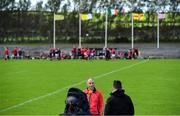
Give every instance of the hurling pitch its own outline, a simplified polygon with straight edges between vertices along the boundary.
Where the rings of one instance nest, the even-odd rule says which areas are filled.
[[[131,97],[134,104],[135,110],[135,115],[180,115],[180,60],[175,59],[167,60],[151,60],[111,60],[107,61],[103,60],[92,60],[88,61],[84,60],[65,60],[61,61],[53,60],[55,61],[43,60],[0,60],[0,115],[57,115],[64,112],[65,105],[65,101],[68,89],[72,87],[76,87],[82,90],[86,88],[86,80],[90,77],[95,78],[95,84],[96,88],[102,92],[104,99],[104,104],[105,104],[110,92],[112,91],[112,86],[113,80],[121,80],[123,88],[124,88],[126,93]]]

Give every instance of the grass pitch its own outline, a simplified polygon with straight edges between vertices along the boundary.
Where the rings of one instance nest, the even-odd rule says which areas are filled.
[[[64,112],[65,100],[68,88],[74,86],[81,89],[85,89],[85,80],[89,77],[94,77],[95,79],[96,88],[100,90],[103,94],[105,102],[110,93],[112,89],[112,84],[113,80],[117,79],[121,80],[126,93],[131,97],[134,104],[135,110],[135,114],[140,115],[153,115],[151,114],[160,115],[180,115],[180,60],[146,60],[148,61],[140,60],[113,60],[109,61],[99,60],[90,61],[78,60],[51,61],[43,60],[11,60],[7,61],[3,60],[0,60],[0,114],[3,115],[57,115]]]

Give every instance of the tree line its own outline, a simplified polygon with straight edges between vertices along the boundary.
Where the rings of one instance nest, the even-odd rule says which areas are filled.
[[[108,42],[116,43],[119,42],[129,42],[131,39],[131,12],[145,12],[146,19],[143,21],[135,21],[134,27],[135,41],[140,42],[152,42],[156,41],[157,29],[157,11],[164,11],[166,14],[166,19],[160,21],[160,37],[161,41],[168,42],[175,42],[180,41],[180,33],[179,29],[180,23],[180,15],[178,7],[179,3],[175,0],[163,0],[159,1],[145,0],[138,1],[128,0],[118,0],[120,1],[112,0],[108,1],[104,0],[94,0],[90,1],[86,0],[81,1],[79,0],[73,0],[73,2],[66,0],[48,0],[46,4],[43,7],[43,1],[38,2],[33,10],[30,0],[20,0],[17,2],[14,0],[0,0],[0,43],[19,43],[42,42],[47,43],[52,42],[53,34],[53,13],[64,15],[64,20],[56,21],[56,38],[57,42],[70,43],[77,43],[79,36],[79,13],[86,13],[93,12],[93,16],[92,20],[84,21],[82,23],[82,42],[89,43],[97,43],[104,42],[105,15],[102,12],[109,8],[115,8],[119,9],[119,16],[108,16]],[[125,7],[131,10],[127,12],[123,12]],[[168,10],[167,8],[168,4],[170,6]]]
[[[45,4],[43,0],[38,1],[33,7],[32,3],[32,0],[1,0],[0,3],[0,11],[28,11],[32,10],[39,11],[44,11],[59,12],[59,11],[64,13],[67,12],[77,12],[79,11],[84,12],[101,11],[107,8],[108,7],[117,8],[121,11],[123,12],[124,8],[129,9],[129,12],[133,12],[135,11],[142,12],[140,11],[147,12],[158,12],[156,11],[163,12],[179,12],[180,10],[179,4],[180,6],[179,0],[47,0],[47,2]]]

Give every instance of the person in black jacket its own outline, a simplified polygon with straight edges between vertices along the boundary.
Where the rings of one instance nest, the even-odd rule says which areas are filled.
[[[69,89],[68,92],[67,97],[65,101],[65,106],[64,113],[62,114],[59,115],[61,116],[66,116],[71,115],[75,116],[76,115],[91,115],[88,101],[86,94],[84,92],[77,88],[73,88],[73,87]]]
[[[134,115],[134,108],[133,103],[130,97],[123,92],[125,92],[122,88],[121,81],[117,80],[114,80],[113,85],[113,89],[112,93],[111,93],[109,98],[107,100],[105,107],[104,115]]]

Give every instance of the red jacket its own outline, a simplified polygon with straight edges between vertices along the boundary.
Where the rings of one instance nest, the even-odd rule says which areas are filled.
[[[96,115],[102,115],[103,113],[103,105],[104,105],[103,101],[103,97],[100,91],[95,89],[94,91],[91,91],[87,89],[86,90],[85,88],[84,93],[86,93],[90,106],[90,110],[91,114]]]

